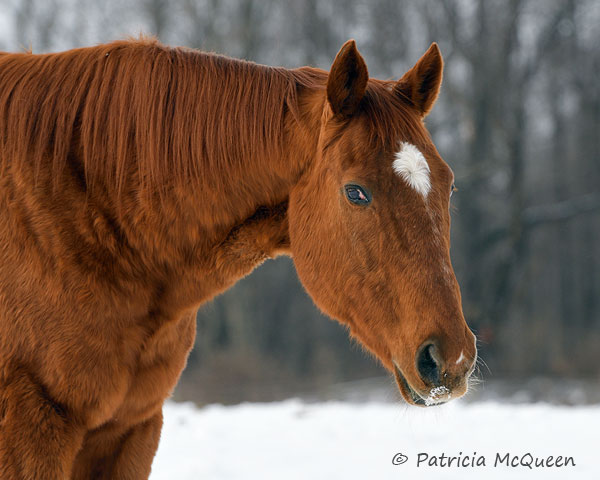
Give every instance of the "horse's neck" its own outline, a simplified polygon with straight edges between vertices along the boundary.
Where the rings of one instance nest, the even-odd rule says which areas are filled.
[[[225,224],[232,228],[238,223],[253,215],[260,209],[273,207],[287,201],[291,191],[305,172],[310,169],[316,156],[319,131],[324,94],[318,92],[305,90],[297,99],[298,110],[287,109],[284,118],[283,137],[280,148],[267,149],[277,153],[271,156],[259,155],[244,158],[243,164],[231,165],[227,171],[215,173],[207,171],[197,193],[191,191],[191,196],[198,205],[199,223],[205,225],[216,225],[221,227]]]
[[[285,113],[285,134],[279,154],[270,158],[258,156],[246,159],[243,165],[233,165],[230,171],[217,175],[209,171],[193,188],[181,188],[170,209],[159,216],[151,215],[146,223],[151,240],[150,245],[154,249],[160,265],[175,264],[174,295],[184,303],[201,302],[230,286],[243,276],[248,274],[265,259],[290,252],[287,222],[287,204],[290,193],[302,176],[311,166],[316,155],[323,95],[317,92],[304,91],[305,97],[298,98],[298,111]],[[152,236],[168,231],[169,240],[161,243],[153,243]],[[165,229],[165,221],[171,226]],[[189,262],[190,255],[196,261]]]

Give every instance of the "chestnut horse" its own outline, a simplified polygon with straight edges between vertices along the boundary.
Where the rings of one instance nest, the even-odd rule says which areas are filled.
[[[435,148],[422,122],[439,94],[443,61],[435,43],[398,82],[369,79],[366,65],[352,40],[343,45],[329,72],[306,67],[293,70],[274,68],[180,48],[169,48],[147,38],[52,54],[0,54],[0,479],[147,479],[162,427],[162,405],[176,384],[194,342],[195,313],[200,304],[221,293],[269,257],[292,254],[300,280],[319,308],[345,325],[394,374],[403,397],[412,405],[438,404],[463,395],[476,357],[475,338],[464,321],[459,290],[449,258],[449,203],[454,176]]]

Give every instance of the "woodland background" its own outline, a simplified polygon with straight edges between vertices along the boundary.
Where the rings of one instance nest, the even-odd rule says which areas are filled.
[[[0,0],[0,50],[16,51],[31,47],[35,53],[60,50],[147,33],[166,43],[194,47],[268,64],[295,67],[307,64],[328,69],[339,47],[349,38],[355,38],[373,77],[398,79],[435,40],[440,45],[446,64],[441,97],[426,123],[440,152],[455,172],[458,191],[453,197],[452,259],[462,288],[465,316],[478,337],[480,354],[487,364],[479,373],[483,378],[520,380],[539,376],[557,381],[580,378],[598,385],[600,366],[600,4],[595,0],[370,0]],[[198,312],[198,340],[174,397],[200,403],[274,399],[323,390],[327,387],[387,375],[348,335],[343,327],[322,316],[302,289],[289,258],[272,260]]]

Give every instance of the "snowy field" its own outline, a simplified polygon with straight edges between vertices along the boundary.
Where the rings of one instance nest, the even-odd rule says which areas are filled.
[[[356,404],[336,402],[307,404],[297,400],[265,404],[244,404],[232,407],[212,406],[198,409],[190,404],[168,404],[165,410],[165,423],[160,447],[154,462],[152,480],[239,480],[391,479],[563,479],[600,480],[600,406],[560,407],[544,404],[514,405],[486,402],[468,404],[457,402],[427,410],[411,408],[401,404],[379,403]],[[449,468],[447,457],[457,457]],[[536,466],[535,461],[544,461],[546,466]],[[482,463],[482,458],[486,465],[471,467],[473,463]],[[434,460],[438,466],[428,466]],[[507,461],[518,466],[506,466]]]

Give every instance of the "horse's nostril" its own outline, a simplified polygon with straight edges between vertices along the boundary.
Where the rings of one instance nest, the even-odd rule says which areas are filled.
[[[428,384],[439,385],[440,381],[440,368],[433,355],[436,347],[432,344],[428,344],[421,348],[417,356],[417,369],[424,382]]]

